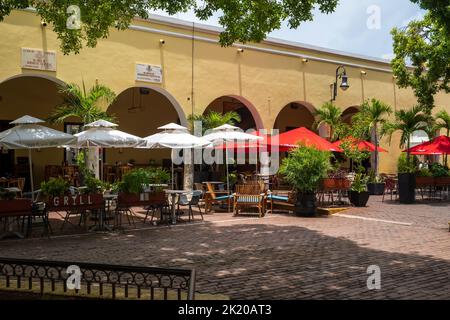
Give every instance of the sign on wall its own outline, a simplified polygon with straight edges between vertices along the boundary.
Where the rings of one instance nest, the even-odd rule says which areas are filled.
[[[22,48],[22,52],[21,56],[22,62],[22,68],[29,69],[49,71],[56,71],[56,51],[45,51],[37,49]]]
[[[136,63],[136,81],[139,81],[155,83],[162,83],[162,67],[160,66],[150,65],[148,64]]]

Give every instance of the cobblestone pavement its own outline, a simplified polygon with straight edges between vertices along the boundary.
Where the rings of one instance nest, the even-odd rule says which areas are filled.
[[[234,217],[226,212],[205,216],[205,223],[181,224],[175,227],[154,227],[118,234],[92,234],[34,240],[0,241],[0,256],[137,265],[177,267],[195,267],[197,271],[197,292],[224,294],[234,299],[450,299],[450,234],[447,229],[450,218],[450,204],[433,203],[405,206],[390,202],[382,203],[381,198],[372,197],[369,208],[353,209],[331,217],[301,218],[286,214],[272,214],[260,220],[250,216]],[[381,269],[381,290],[371,291],[367,290],[367,268],[371,265],[378,265]]]

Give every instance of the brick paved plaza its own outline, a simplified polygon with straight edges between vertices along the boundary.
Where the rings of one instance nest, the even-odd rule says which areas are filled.
[[[153,227],[117,234],[88,234],[57,237],[51,239],[0,241],[1,256],[152,266],[183,267],[195,267],[197,271],[197,292],[223,294],[234,299],[450,299],[450,234],[447,229],[450,218],[450,204],[432,203],[404,206],[392,202],[382,203],[381,198],[372,197],[369,208],[349,210],[331,217],[301,218],[286,214],[273,214],[261,219],[250,217],[234,217],[226,212],[205,216],[205,223],[181,224],[175,227]],[[369,265],[379,265],[382,273],[382,289],[378,291],[368,291],[366,284],[367,277],[366,270]]]

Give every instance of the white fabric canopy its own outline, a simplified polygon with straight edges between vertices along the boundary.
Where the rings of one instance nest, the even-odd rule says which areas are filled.
[[[145,142],[146,143],[139,148],[158,149],[164,148],[173,149],[188,149],[199,148],[211,145],[211,142],[207,140],[190,134],[187,128],[173,123],[157,128],[165,131],[144,138]],[[172,164],[172,189],[173,187],[173,175],[174,177],[173,168],[173,161]],[[173,152],[172,157],[173,159]]]
[[[213,129],[212,129],[210,134],[203,136],[203,138],[208,140],[216,145],[222,145],[228,142],[232,142],[236,143],[243,142],[253,142],[263,140],[263,138],[261,137],[243,132],[243,130],[237,127],[226,124]],[[229,186],[229,181],[228,158],[228,150],[229,149],[225,148],[226,154],[225,160],[226,164],[227,184],[227,188],[228,194],[230,193]]]
[[[263,140],[263,138],[255,135],[250,134],[243,132],[240,128],[226,124],[222,126],[212,129],[210,134],[204,136],[203,138],[208,140],[215,144],[222,144],[228,142],[249,142]]]
[[[75,145],[70,145],[70,147],[85,148],[131,148],[136,147],[144,143],[144,140],[139,137],[114,129],[117,125],[104,120],[100,120],[86,125],[84,126],[89,129],[74,135],[77,137],[77,141]]]
[[[38,124],[44,122],[42,120],[28,116],[24,116],[10,123],[17,125],[12,128],[0,133],[0,146],[7,149],[29,149],[30,178],[32,194],[34,200],[34,187],[32,167],[32,159],[31,150],[44,148],[59,147],[64,145],[73,143],[76,139],[75,137],[69,134],[52,129]]]

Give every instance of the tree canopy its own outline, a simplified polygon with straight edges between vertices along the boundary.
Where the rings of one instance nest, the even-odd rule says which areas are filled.
[[[423,106],[429,113],[435,106],[435,101],[434,97],[439,91],[450,92],[450,38],[449,17],[445,22],[444,18],[449,15],[450,9],[450,1],[433,1],[429,1],[420,1],[423,7],[429,6],[430,9],[422,20],[415,20],[410,22],[407,27],[402,29],[396,28],[392,30],[395,57],[392,62],[393,70],[397,78],[398,85],[403,88],[409,87],[413,89],[420,105]],[[447,4],[447,11],[441,11],[443,2]],[[441,4],[433,6],[434,2]],[[407,67],[410,63],[413,68]],[[413,0],[414,3],[419,1]]]
[[[272,31],[280,28],[283,22],[287,21],[289,28],[297,28],[302,22],[313,20],[313,10],[317,8],[324,13],[334,12],[339,0],[204,0],[200,2],[193,0],[104,0],[100,1],[80,0],[0,0],[0,22],[15,9],[24,9],[28,7],[34,7],[37,13],[42,19],[51,24],[61,42],[61,49],[64,54],[78,53],[84,45],[95,48],[98,40],[107,37],[111,28],[122,30],[127,28],[134,17],[147,18],[150,11],[162,10],[171,15],[192,9],[200,20],[206,20],[218,12],[220,14],[219,23],[225,29],[220,36],[220,44],[227,47],[235,42],[259,42],[265,39],[266,35]],[[68,8],[74,5],[80,7],[81,29],[67,28],[68,20],[76,13]]]

